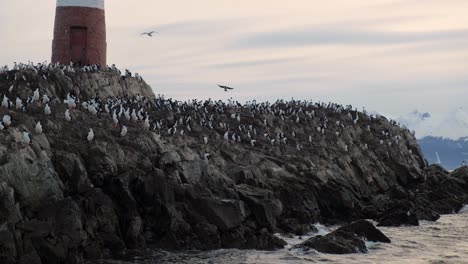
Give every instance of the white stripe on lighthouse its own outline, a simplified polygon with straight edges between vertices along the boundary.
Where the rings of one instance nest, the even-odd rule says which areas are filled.
[[[104,0],[57,0],[57,7],[75,6],[82,7],[86,7],[102,9],[104,10]]]

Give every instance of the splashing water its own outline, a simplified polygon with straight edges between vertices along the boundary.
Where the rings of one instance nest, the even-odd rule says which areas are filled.
[[[378,228],[392,240],[391,244],[376,243],[366,242],[370,253],[364,254],[338,255],[325,254],[314,251],[291,250],[292,246],[302,242],[312,236],[325,235],[337,227],[328,228],[322,225],[315,225],[320,232],[302,237],[282,237],[288,244],[285,249],[271,252],[264,251],[227,249],[204,252],[179,252],[175,253],[159,250],[150,250],[142,252],[133,252],[125,256],[120,260],[106,260],[90,262],[89,264],[167,264],[171,263],[184,264],[279,264],[332,263],[369,264],[373,263],[442,264],[468,264],[468,206],[465,206],[458,214],[442,216],[440,220],[436,222],[421,221],[421,227],[384,227]]]

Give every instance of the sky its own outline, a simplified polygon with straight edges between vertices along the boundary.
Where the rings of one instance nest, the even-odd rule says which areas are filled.
[[[457,108],[468,105],[468,0],[329,0],[325,1],[307,0],[174,0],[170,1],[154,0],[106,0],[108,63],[137,72],[151,85],[155,93],[181,100],[196,98],[226,99],[230,97],[240,101],[254,100],[260,101],[293,98],[347,104],[395,117],[411,112],[416,109],[436,115],[445,115]],[[1,0],[0,17],[0,65],[32,61],[37,62],[50,61],[55,7],[55,0]],[[227,93],[217,87],[218,82],[236,88],[233,92]],[[155,30],[161,33],[152,38],[139,35],[142,31]]]

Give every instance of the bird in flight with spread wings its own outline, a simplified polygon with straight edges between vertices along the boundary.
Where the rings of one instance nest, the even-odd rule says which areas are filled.
[[[146,35],[150,37],[154,37],[153,36],[154,33],[159,34],[159,32],[153,31],[149,32],[144,32],[140,35]]]
[[[223,89],[224,89],[225,92],[228,92],[228,90],[233,90],[235,89],[227,86],[220,85],[218,84],[219,87]]]

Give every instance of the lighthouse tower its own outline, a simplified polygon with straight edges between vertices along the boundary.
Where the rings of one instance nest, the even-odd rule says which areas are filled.
[[[57,63],[70,64],[70,62],[81,65],[99,64],[105,67],[106,63],[106,48],[107,50],[104,0],[57,0],[54,34],[52,49],[52,62]]]

